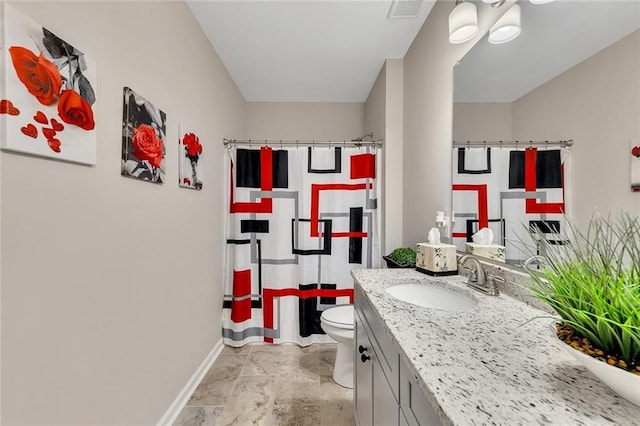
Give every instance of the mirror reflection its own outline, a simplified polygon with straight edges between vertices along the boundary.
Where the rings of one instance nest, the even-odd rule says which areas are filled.
[[[513,41],[500,45],[490,44],[485,37],[476,44],[454,69],[453,149],[452,153],[453,187],[452,195],[455,224],[452,230],[452,242],[461,250],[518,265],[531,254],[522,247],[522,241],[528,241],[527,229],[536,226],[552,244],[564,242],[556,235],[564,230],[563,213],[576,217],[575,209],[587,215],[608,196],[588,190],[582,182],[582,169],[577,179],[575,171],[594,159],[572,154],[578,147],[588,146],[593,135],[616,138],[625,126],[637,129],[630,116],[624,113],[625,106],[618,104],[625,88],[624,77],[611,75],[610,70],[627,64],[616,64],[618,57],[637,57],[640,22],[640,1],[557,1],[541,5],[522,2],[521,34]],[[483,227],[490,228],[493,240],[477,238],[478,244],[473,244],[470,237]],[[632,75],[638,80],[638,62],[636,58]],[[621,138],[631,137],[625,133]]]

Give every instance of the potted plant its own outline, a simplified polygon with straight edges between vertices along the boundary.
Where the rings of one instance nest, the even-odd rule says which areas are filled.
[[[536,230],[530,231],[538,246],[542,245],[545,256],[540,270],[526,269],[534,283],[532,290],[535,296],[550,305],[558,313],[561,322],[556,325],[556,335],[564,342],[561,346],[571,353],[602,381],[626,399],[640,406],[640,219],[624,212],[616,216],[604,217],[596,213],[592,216],[586,229],[570,221],[563,245],[552,245]]]
[[[406,247],[408,248],[397,248],[392,251],[390,255],[384,256],[383,257],[387,264],[388,268],[414,268],[416,263],[416,252],[412,248]]]

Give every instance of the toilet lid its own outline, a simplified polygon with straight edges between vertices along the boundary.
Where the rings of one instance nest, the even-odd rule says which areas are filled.
[[[321,319],[333,326],[339,328],[352,329],[354,322],[354,309],[353,305],[342,305],[326,309],[321,315]]]

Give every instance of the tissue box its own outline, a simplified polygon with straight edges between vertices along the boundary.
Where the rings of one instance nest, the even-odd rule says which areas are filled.
[[[465,246],[465,251],[470,254],[481,257],[500,262],[505,262],[505,247],[500,245],[492,244],[483,244],[471,243],[467,242]]]
[[[439,244],[417,243],[416,266],[416,270],[434,276],[457,275],[457,267],[456,246],[447,244]]]

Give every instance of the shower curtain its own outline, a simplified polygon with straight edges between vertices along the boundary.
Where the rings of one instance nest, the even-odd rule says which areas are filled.
[[[470,242],[473,234],[485,226],[493,230],[496,244],[506,246],[506,262],[519,263],[532,254],[523,244],[529,240],[528,229],[538,229],[551,245],[560,245],[564,243],[560,235],[566,228],[564,214],[568,212],[568,187],[565,177],[569,175],[570,153],[568,149],[539,149],[533,146],[525,149],[458,148],[453,157],[452,197],[455,222],[452,232],[453,243],[464,252],[466,242]]]
[[[224,292],[223,309],[223,336],[225,345],[238,346],[257,341],[272,343],[294,342],[300,345],[331,341],[324,333],[320,325],[320,314],[331,306],[353,303],[353,282],[349,272],[355,268],[375,268],[379,266],[378,182],[376,177],[378,160],[375,147],[298,147],[264,146],[259,148],[230,147],[226,164],[228,180]]]

